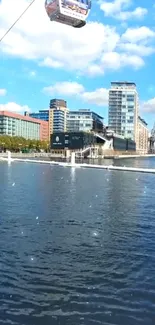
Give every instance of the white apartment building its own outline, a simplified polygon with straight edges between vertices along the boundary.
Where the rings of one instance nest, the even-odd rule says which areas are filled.
[[[123,136],[126,138],[132,139],[132,140],[136,141],[137,138],[137,134],[139,105],[138,92],[137,94],[136,84],[132,82],[128,82],[124,81],[126,82],[111,82],[111,87],[109,91],[109,105],[108,124],[109,128],[113,130],[115,133]]]

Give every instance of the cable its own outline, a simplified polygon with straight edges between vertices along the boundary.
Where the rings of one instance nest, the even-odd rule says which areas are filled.
[[[36,0],[33,0],[28,6],[16,20],[5,33],[0,39],[0,42],[2,42],[2,41],[5,37],[12,29],[16,24],[22,17],[32,5]]]

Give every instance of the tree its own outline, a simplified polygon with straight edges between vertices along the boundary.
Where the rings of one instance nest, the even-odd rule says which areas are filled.
[[[49,141],[32,140],[23,138],[23,137],[12,136],[4,135],[0,135],[0,148],[5,151],[8,150],[14,151],[27,150],[35,150],[40,151],[41,149],[47,151],[49,150]]]

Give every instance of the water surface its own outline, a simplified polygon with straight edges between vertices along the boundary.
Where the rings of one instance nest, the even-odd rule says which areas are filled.
[[[93,324],[126,325],[148,325],[155,324],[155,223],[155,176],[145,174],[99,170],[76,169],[25,163],[13,163],[10,167],[5,163],[0,163],[0,258],[1,275],[0,280],[0,324],[37,325],[89,325]],[[126,165],[143,165],[143,167],[154,167],[155,159],[137,160],[128,160],[124,160],[114,163]]]

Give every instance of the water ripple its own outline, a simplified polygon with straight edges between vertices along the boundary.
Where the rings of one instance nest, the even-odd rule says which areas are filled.
[[[0,195],[1,199],[0,212],[0,226],[1,230],[0,243],[0,265],[1,269],[0,286],[0,324],[13,325],[42,325],[46,324],[59,325],[94,325],[153,325],[155,321],[155,284],[154,280],[155,260],[155,247],[154,234],[155,230],[154,177],[149,175],[139,175],[127,173],[122,173],[87,170],[75,170],[74,180],[71,170],[57,167],[22,164],[15,164],[9,167],[2,163],[0,167]],[[15,183],[14,188],[10,185]]]

